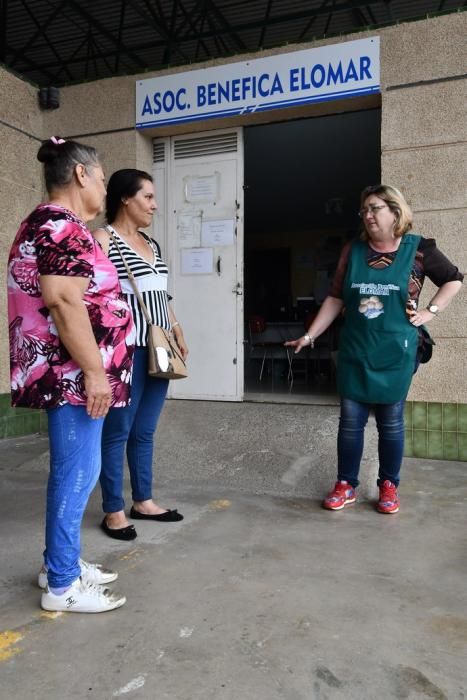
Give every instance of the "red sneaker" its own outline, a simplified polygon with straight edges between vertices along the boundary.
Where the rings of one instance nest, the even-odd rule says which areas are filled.
[[[355,503],[356,497],[355,489],[346,481],[336,481],[334,488],[326,497],[323,501],[323,507],[332,510],[338,510],[342,509],[347,505]]]
[[[379,486],[379,500],[377,504],[377,510],[382,513],[389,514],[394,514],[399,511],[400,503],[396,486],[390,480],[386,480]]]

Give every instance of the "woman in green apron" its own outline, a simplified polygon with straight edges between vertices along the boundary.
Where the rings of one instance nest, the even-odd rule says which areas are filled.
[[[398,485],[404,447],[404,405],[413,375],[417,367],[421,328],[445,308],[461,288],[463,277],[455,266],[437,249],[434,241],[409,232],[412,227],[412,213],[402,194],[392,186],[379,185],[368,187],[362,192],[360,214],[362,221],[362,238],[346,245],[342,253],[330,293],[305,336],[285,344],[295,348],[295,353],[314,342],[344,310],[344,322],[339,345],[337,381],[341,404],[338,438],[338,474],[335,486],[323,501],[323,507],[332,510],[340,510],[356,501],[356,490],[363,448],[364,432],[370,410],[374,410],[378,433],[379,473],[378,477],[379,497],[377,508],[379,512],[393,514],[399,511]],[[426,309],[418,309],[418,298],[426,275],[439,288]]]

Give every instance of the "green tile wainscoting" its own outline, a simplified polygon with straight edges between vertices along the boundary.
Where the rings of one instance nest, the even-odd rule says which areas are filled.
[[[408,401],[405,407],[405,456],[436,459],[467,461],[467,404]],[[0,394],[0,439],[8,438],[37,433],[43,433],[47,431],[47,416],[44,410],[11,408],[9,394]]]
[[[405,456],[434,459],[467,461],[467,404],[408,401],[405,407]]]
[[[0,439],[10,438],[37,433],[43,433],[47,431],[47,415],[45,411],[35,409],[15,408],[11,407],[10,402],[10,394],[0,394]]]

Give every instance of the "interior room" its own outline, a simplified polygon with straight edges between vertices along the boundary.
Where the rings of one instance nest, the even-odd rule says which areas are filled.
[[[283,346],[284,341],[304,335],[328,292],[342,247],[347,241],[359,235],[360,221],[358,215],[360,191],[367,185],[380,182],[380,108],[244,128],[245,188],[245,399],[251,400],[336,403],[335,363],[338,346],[340,318],[316,341],[314,349],[306,348],[297,356]]]

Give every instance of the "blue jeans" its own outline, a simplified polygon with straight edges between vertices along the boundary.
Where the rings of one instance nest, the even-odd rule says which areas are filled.
[[[342,398],[338,437],[338,480],[345,480],[354,487],[359,485],[358,477],[364,442],[364,429],[368,420],[371,405],[354,401],[350,399]],[[391,404],[373,404],[379,438],[378,443],[379,468],[378,485],[388,479],[397,486],[399,485],[401,463],[403,458],[404,442],[404,408],[405,400]]]
[[[47,490],[46,533],[46,545],[44,553],[44,562],[48,572],[48,582],[50,587],[55,588],[67,587],[80,576],[80,529],[83,516],[89,497],[98,479],[101,462],[101,453],[100,448],[103,423],[103,419],[92,419],[87,414],[85,406],[66,405],[47,410],[50,448],[50,471]]]
[[[147,370],[147,349],[139,346],[135,350],[131,392],[131,404],[123,408],[111,408],[105,420],[102,437],[102,466],[100,478],[103,500],[103,509],[106,514],[124,510],[123,487],[125,445],[130,474],[133,501],[144,501],[152,498],[152,466],[154,443],[154,435],[164,403],[168,387],[168,380],[149,377]]]

